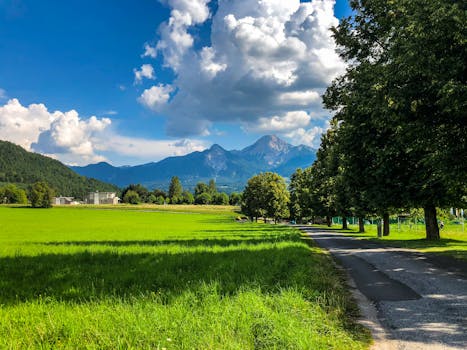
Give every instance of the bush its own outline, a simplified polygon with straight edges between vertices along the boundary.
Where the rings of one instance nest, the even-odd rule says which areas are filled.
[[[123,202],[133,204],[139,204],[141,201],[139,194],[135,191],[131,190],[128,190],[125,194],[123,198]]]

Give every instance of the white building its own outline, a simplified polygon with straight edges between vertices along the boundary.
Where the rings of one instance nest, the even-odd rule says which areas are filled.
[[[79,204],[79,202],[75,201],[74,202],[74,197],[54,197],[53,204],[56,205],[66,205]]]
[[[98,191],[94,192],[90,192],[85,199],[85,203],[88,204],[102,205],[103,204],[110,204],[114,205],[119,203],[120,199],[117,197],[115,192],[101,192]]]

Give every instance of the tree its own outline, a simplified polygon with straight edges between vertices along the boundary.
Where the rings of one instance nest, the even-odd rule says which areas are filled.
[[[205,192],[200,194],[195,197],[195,204],[199,204],[203,205],[210,204],[212,199],[211,195],[209,193]]]
[[[232,192],[229,197],[229,204],[235,206],[241,205],[242,197],[242,193]]]
[[[132,194],[128,197],[126,196],[127,192],[132,191],[137,193],[138,195],[138,203],[151,203],[150,197],[150,193],[147,188],[143,186],[140,184],[130,184],[129,186],[123,189],[122,194],[123,202],[127,203],[136,204],[136,203],[127,202],[125,198],[132,198],[134,201],[134,194]]]
[[[229,203],[229,196],[225,193],[216,193],[212,198],[212,204],[219,205],[228,205]]]
[[[26,192],[22,189],[13,184],[8,184],[5,186],[0,188],[0,203],[11,204],[27,204],[27,197]]]
[[[48,208],[52,207],[52,201],[54,196],[54,192],[46,182],[35,182],[30,188],[29,193],[29,197],[32,207],[37,208]]]
[[[137,192],[133,190],[129,190],[127,191],[126,191],[124,196],[123,197],[123,201],[124,203],[137,204],[141,203],[141,199],[138,193],[139,192]]]
[[[178,177],[176,176],[175,176],[171,178],[171,181],[169,187],[168,195],[170,199],[172,204],[177,204],[181,203],[182,199],[182,195],[183,189],[180,181]]]
[[[194,192],[195,197],[203,193],[209,193],[209,189],[208,185],[202,182],[198,182],[195,187]]]
[[[259,217],[268,217],[273,218],[276,223],[278,219],[289,216],[288,210],[289,194],[284,179],[276,173],[266,172],[255,176],[249,179],[242,196],[242,211],[245,215],[249,216],[251,220],[256,219]]]
[[[183,191],[182,194],[181,199],[182,197],[182,203],[185,204],[193,204],[194,202],[194,197],[192,193],[188,191]]]
[[[369,137],[360,138],[357,149],[368,158],[370,177],[360,176],[365,179],[365,189],[373,207],[386,216],[394,206],[424,207],[427,239],[439,239],[439,232],[436,220],[436,207],[463,202],[465,194],[465,174],[467,170],[467,133],[465,115],[467,100],[465,61],[467,46],[465,39],[466,3],[453,0],[395,0],[390,2],[379,0],[354,0],[350,2],[355,15],[343,20],[334,31],[334,37],[340,49],[340,54],[349,64],[346,74],[335,81],[326,93],[325,100],[326,106],[336,111],[336,119],[341,127],[356,131],[360,128],[371,131]],[[353,148],[347,154],[356,153]]]
[[[218,191],[217,190],[216,183],[214,179],[211,179],[209,182],[208,187],[208,191],[211,196],[215,195]]]

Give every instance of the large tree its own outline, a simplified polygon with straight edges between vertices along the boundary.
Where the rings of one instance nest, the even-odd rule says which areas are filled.
[[[52,208],[52,202],[54,195],[54,190],[45,182],[37,182],[30,186],[29,193],[29,197],[32,207],[37,208]]]
[[[389,209],[394,205],[424,207],[427,239],[439,239],[439,232],[436,220],[436,206],[461,203],[465,194],[465,174],[467,170],[467,123],[465,111],[467,106],[466,71],[467,43],[466,39],[467,3],[454,0],[395,0],[391,1],[375,0],[353,0],[350,4],[355,13],[334,29],[334,37],[340,48],[340,54],[350,64],[347,73],[334,82],[328,91],[325,100],[327,107],[336,110],[336,120],[349,129],[367,128],[375,132],[360,140],[358,149],[371,159],[369,165],[373,175],[365,185],[376,207]]]
[[[255,176],[249,179],[242,196],[242,209],[243,213],[251,218],[251,219],[260,217],[267,218],[267,217],[272,218],[276,223],[280,218],[288,217],[289,213],[288,209],[289,199],[289,194],[284,179],[276,173],[266,172]]]
[[[182,198],[183,188],[179,178],[175,176],[171,178],[171,181],[169,187],[168,195],[172,204],[178,204],[182,202]]]

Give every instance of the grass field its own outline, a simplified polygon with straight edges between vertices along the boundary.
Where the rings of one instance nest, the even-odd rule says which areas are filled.
[[[288,227],[262,224],[237,223],[232,208],[165,208],[151,206],[113,209],[75,208],[36,209],[0,207],[0,348],[19,349],[31,348],[156,349],[366,349],[370,341],[368,332],[355,322],[356,311],[340,278],[332,266],[329,256],[302,240],[297,230]]]
[[[467,260],[467,224],[464,232],[461,224],[450,224],[445,226],[440,232],[441,240],[437,241],[426,241],[425,226],[420,224],[411,226],[407,225],[402,225],[392,224],[390,230],[390,235],[385,237],[377,238],[377,230],[376,225],[365,225],[366,234],[357,234],[358,229],[358,225],[349,225],[350,230],[346,231],[350,234],[355,234],[355,236],[376,241],[382,241],[386,244],[392,245],[398,247],[416,249],[420,251],[425,252],[447,255],[460,259]],[[335,229],[341,226],[334,225]]]

